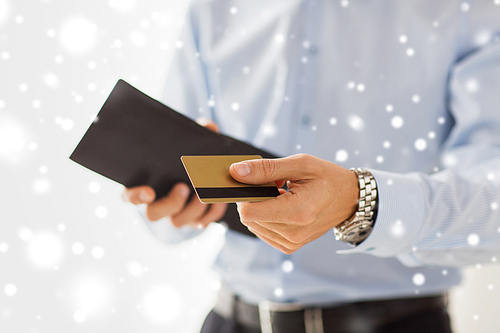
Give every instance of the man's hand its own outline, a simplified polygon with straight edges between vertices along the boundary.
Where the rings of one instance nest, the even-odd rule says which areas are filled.
[[[196,196],[193,196],[189,203],[187,203],[190,191],[189,186],[184,183],[177,183],[171,190],[168,195],[155,201],[156,195],[154,189],[148,186],[139,186],[131,188],[125,188],[122,194],[122,198],[126,201],[136,205],[141,204],[147,204],[146,217],[151,221],[156,221],[164,217],[170,217],[172,224],[176,227],[187,225],[194,227],[204,228],[211,222],[219,220],[224,214],[227,208],[227,204],[221,203],[207,205],[200,202]],[[205,118],[201,118],[196,121],[201,125],[218,133],[218,126],[213,122]]]
[[[332,163],[310,155],[300,154],[280,159],[265,159],[248,161],[232,164],[230,168],[230,174],[235,180],[250,184],[261,184],[276,180],[277,184],[287,180],[288,192],[280,188],[281,195],[274,199],[261,202],[249,202],[237,203],[241,221],[252,232],[270,245],[287,254],[291,254],[306,244],[318,238],[334,227],[354,215],[357,209],[359,192],[357,176],[354,172]]]

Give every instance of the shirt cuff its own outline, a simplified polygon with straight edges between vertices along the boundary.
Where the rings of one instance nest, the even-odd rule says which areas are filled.
[[[423,223],[425,204],[424,193],[418,175],[414,173],[406,174],[400,174],[392,173],[376,170],[368,170],[372,173],[377,183],[378,195],[378,210],[374,228],[368,237],[361,243],[352,249],[336,251],[340,254],[365,253],[380,257],[394,257],[409,254],[407,263],[401,261],[408,266],[412,266],[416,263],[410,263],[411,256],[411,245],[415,241]]]

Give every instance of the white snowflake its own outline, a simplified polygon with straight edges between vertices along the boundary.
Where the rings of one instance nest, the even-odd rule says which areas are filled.
[[[231,104],[231,108],[233,111],[237,111],[241,108],[240,107],[239,103],[234,102],[234,103]]]
[[[72,246],[72,252],[77,255],[79,255],[83,253],[85,249],[84,245],[80,242],[75,242]]]
[[[345,162],[348,158],[348,152],[342,149],[336,152],[336,161],[339,162]]]
[[[283,289],[278,287],[279,288],[275,288],[274,291],[274,295],[277,297],[282,297],[284,293]]]
[[[479,244],[480,240],[480,239],[479,235],[473,233],[468,236],[467,241],[470,246],[477,246]]]
[[[415,52],[416,51],[412,48],[408,48],[406,51],[407,56],[411,57],[414,56]]]
[[[470,7],[469,3],[465,2],[464,2],[460,4],[460,7],[461,11],[466,12],[468,12],[470,8]]]
[[[350,127],[356,131],[361,131],[366,127],[362,118],[356,115],[351,115],[347,118],[347,122]]]
[[[391,124],[394,128],[398,128],[397,129],[402,127],[404,123],[403,118],[399,116],[394,116],[391,120]]]
[[[424,139],[420,138],[416,140],[414,144],[416,150],[421,151],[425,150],[427,146],[427,143]]]
[[[103,258],[104,254],[105,253],[103,248],[99,246],[97,246],[92,249],[92,255],[95,259],[99,259]]]
[[[358,91],[361,92],[365,91],[365,85],[361,83],[359,84],[358,84],[356,88],[357,88]]]
[[[415,95],[412,96],[412,101],[416,104],[418,104],[420,101],[420,96],[415,94]]]
[[[237,7],[231,7],[230,9],[230,13],[233,15],[237,14],[238,10]]]
[[[407,36],[406,35],[402,35],[399,37],[399,41],[401,44],[405,44],[408,40]]]
[[[101,219],[106,217],[108,214],[108,210],[106,206],[101,205],[97,207],[96,207],[95,211],[95,215],[99,218]]]
[[[393,111],[393,105],[389,104],[388,104],[385,109],[386,111],[390,113],[391,112]]]
[[[337,124],[337,119],[332,117],[333,118],[330,118],[329,122],[332,126]]]
[[[71,53],[78,54],[82,54],[88,52],[94,45],[98,30],[97,25],[85,18],[73,18],[64,23],[59,34],[61,43],[65,49]]]
[[[401,220],[397,220],[393,225],[391,228],[391,233],[393,237],[398,239],[404,236],[405,232],[405,228]]]
[[[413,282],[415,285],[420,286],[424,284],[425,282],[425,276],[421,273],[416,273],[413,277]]]
[[[293,262],[289,260],[284,260],[281,266],[281,267],[284,272],[287,273],[291,272],[293,270],[294,266]]]
[[[17,288],[15,284],[10,283],[6,285],[5,284],[4,290],[5,294],[10,297],[14,296],[17,292]]]

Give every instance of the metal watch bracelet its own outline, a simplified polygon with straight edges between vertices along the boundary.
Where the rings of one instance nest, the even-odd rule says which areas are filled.
[[[375,222],[378,198],[377,187],[376,182],[372,174],[367,170],[359,168],[351,168],[350,170],[354,171],[358,177],[359,191],[359,202],[358,209],[352,219],[352,217],[333,228],[336,240],[338,240],[349,243],[353,245],[358,245],[368,237],[372,230]]]

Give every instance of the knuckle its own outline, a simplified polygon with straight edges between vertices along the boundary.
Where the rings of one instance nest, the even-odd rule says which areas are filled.
[[[152,221],[156,221],[160,219],[160,217],[158,213],[154,210],[149,208],[147,209],[146,210],[146,216],[148,220]]]
[[[261,160],[261,166],[263,174],[265,178],[271,178],[274,174],[276,169],[276,165],[274,162],[274,161],[268,159],[265,159]]]

